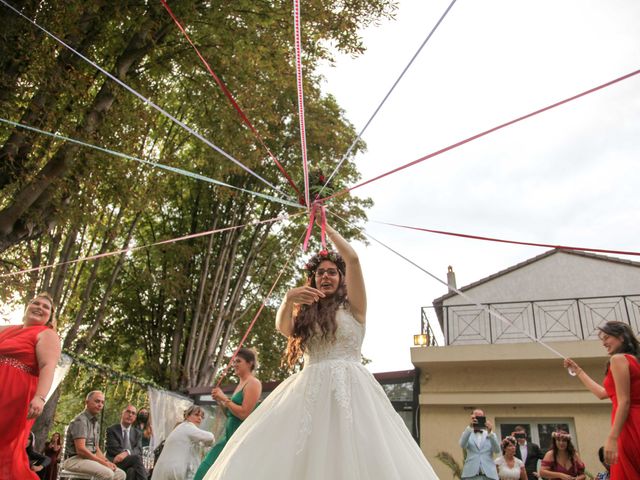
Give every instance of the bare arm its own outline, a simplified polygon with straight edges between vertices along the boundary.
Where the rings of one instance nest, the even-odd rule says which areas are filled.
[[[260,397],[262,390],[262,386],[260,381],[254,378],[246,386],[244,390],[244,396],[242,405],[237,405],[228,398],[223,402],[225,405],[233,415],[242,420],[246,419],[253,411]]]
[[[346,265],[346,281],[347,291],[351,312],[356,319],[361,323],[365,323],[367,302],[366,299],[366,291],[364,279],[359,258],[356,252],[351,246],[337,231],[327,224],[326,227],[327,234],[344,260]]]
[[[540,477],[547,479],[555,479],[568,480],[572,478],[567,474],[562,473],[553,471],[548,469],[541,465],[539,473]],[[553,453],[550,451],[545,454],[542,462],[553,462]]]
[[[576,374],[578,378],[588,390],[589,390],[598,398],[602,400],[608,398],[606,391],[601,385],[589,377],[579,365],[571,359],[569,358],[564,360],[564,364],[565,368],[571,368]]]
[[[294,322],[293,317],[293,309],[296,304],[302,304],[309,305],[316,302],[321,298],[325,296],[322,292],[309,286],[304,286],[289,290],[278,310],[276,317],[276,329],[284,335],[288,337],[293,333]]]
[[[610,464],[616,463],[617,457],[617,441],[627,419],[630,407],[630,376],[628,360],[622,353],[611,356],[610,367],[614,380],[618,405],[609,435],[605,442],[605,460]]]
[[[523,465],[520,470],[520,480],[528,480],[528,479],[525,468]]]
[[[39,416],[42,412],[44,405],[44,400],[49,392],[52,384],[55,370],[60,354],[60,341],[58,336],[52,329],[46,329],[39,333],[36,345],[36,355],[39,367],[39,373],[38,382],[35,394],[29,405],[28,418],[33,418]]]

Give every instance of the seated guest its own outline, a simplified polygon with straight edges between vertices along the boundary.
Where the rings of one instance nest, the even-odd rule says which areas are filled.
[[[33,432],[31,432],[27,438],[27,443],[26,448],[27,456],[29,460],[29,464],[32,471],[37,474],[38,478],[44,480],[47,466],[51,463],[50,458],[38,452],[34,449],[35,439]]]
[[[85,410],[73,419],[68,427],[65,440],[66,458],[61,467],[72,472],[89,474],[100,480],[126,480],[126,474],[113,463],[108,460],[99,448],[100,430],[100,424],[97,417],[103,408],[105,400],[104,394],[99,391],[92,391],[87,396],[85,402]]]
[[[185,420],[181,423],[168,435],[161,453],[154,467],[152,480],[179,480],[192,479],[201,461],[199,453],[199,442],[210,446],[214,441],[214,435],[199,428],[205,414],[203,408],[193,404],[184,414]]]
[[[127,476],[127,480],[147,480],[147,473],[143,463],[142,452],[142,443],[143,432],[133,425],[136,420],[137,409],[130,404],[122,411],[120,423],[110,426],[107,430],[107,435],[106,456],[111,461],[119,468],[126,472]]]
[[[581,460],[571,441],[571,435],[565,431],[560,430],[552,433],[552,447],[545,455],[542,461],[540,471],[540,476],[545,479],[549,480],[554,479],[569,480],[586,480],[585,465]]]
[[[140,429],[143,433],[142,443],[142,447],[146,447],[150,446],[151,442],[152,431],[150,414],[147,409],[141,408],[138,412],[135,424],[136,428]]]

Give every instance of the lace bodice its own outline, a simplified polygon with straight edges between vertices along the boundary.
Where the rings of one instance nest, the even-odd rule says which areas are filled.
[[[341,308],[336,313],[337,330],[335,342],[330,339],[324,339],[319,336],[316,338],[312,337],[309,342],[304,357],[304,364],[306,366],[329,360],[342,360],[347,361],[360,362],[361,358],[361,348],[364,337],[365,327],[356,320],[348,310]]]

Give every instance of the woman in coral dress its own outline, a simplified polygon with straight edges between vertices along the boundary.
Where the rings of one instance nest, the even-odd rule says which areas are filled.
[[[640,344],[628,324],[622,322],[610,321],[600,328],[599,336],[610,357],[606,375],[602,386],[593,380],[571,359],[565,359],[565,366],[574,371],[585,386],[597,397],[601,399],[610,398],[613,404],[612,415],[612,426],[604,444],[605,460],[611,467],[611,480],[640,480]]]
[[[365,332],[366,300],[364,281],[357,254],[335,230],[327,226],[329,237],[337,247],[338,253],[323,250],[313,257],[306,266],[307,285],[289,290],[277,314],[276,328],[289,338],[287,358],[291,365],[304,355],[304,368],[281,383],[240,426],[204,478],[208,480],[415,480],[434,480],[438,478],[378,382],[361,363],[361,348]]]
[[[38,476],[31,471],[25,448],[28,435],[36,417],[41,414],[46,398],[52,383],[55,369],[60,353],[60,341],[52,326],[54,309],[51,297],[43,292],[31,300],[26,308],[22,326],[8,326],[0,327],[0,413],[0,445],[0,480],[38,480]]]

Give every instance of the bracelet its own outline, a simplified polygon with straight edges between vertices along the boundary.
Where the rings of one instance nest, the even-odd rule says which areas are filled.
[[[41,399],[44,402],[42,403],[46,403],[46,398],[44,396],[40,395],[35,395],[36,397]]]

